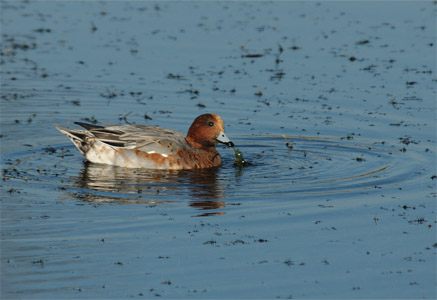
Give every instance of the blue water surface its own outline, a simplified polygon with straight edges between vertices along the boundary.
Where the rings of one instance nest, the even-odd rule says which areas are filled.
[[[1,299],[199,298],[204,299],[336,298],[397,299],[436,298],[436,161],[436,3],[429,1],[336,1],[210,2],[194,1],[172,2],[126,1],[1,1],[1,155],[2,169],[1,204]],[[208,111],[222,116],[227,133],[251,165],[243,167],[233,166],[233,150],[219,146],[224,165],[216,169],[178,172],[128,169],[84,163],[81,154],[52,124],[75,128],[73,121],[120,124],[150,124],[186,132],[195,117]]]

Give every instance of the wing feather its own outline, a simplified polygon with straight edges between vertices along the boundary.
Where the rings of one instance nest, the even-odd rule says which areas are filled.
[[[129,149],[137,149],[142,151],[168,154],[174,154],[175,150],[186,146],[185,138],[183,134],[177,131],[148,125],[125,125],[121,126],[101,127],[95,127],[89,130],[96,138],[98,140],[109,145],[117,147],[121,147]]]

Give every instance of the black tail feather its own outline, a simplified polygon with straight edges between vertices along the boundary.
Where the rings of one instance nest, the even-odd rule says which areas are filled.
[[[73,122],[76,124],[88,130],[103,128],[105,128],[105,127],[97,125],[90,124],[81,122]]]

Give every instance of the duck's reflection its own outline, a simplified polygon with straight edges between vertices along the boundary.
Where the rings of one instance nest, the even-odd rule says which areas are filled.
[[[88,202],[100,202],[124,204],[138,204],[138,203],[155,205],[160,203],[179,202],[189,197],[189,205],[194,208],[204,210],[216,210],[224,207],[225,203],[223,201],[225,188],[223,183],[217,179],[219,168],[213,168],[198,170],[186,170],[180,171],[166,170],[131,169],[90,163],[86,163],[76,179],[76,187],[80,188],[80,192],[74,194],[75,197]],[[201,216],[220,214],[224,212],[214,211],[201,214]]]

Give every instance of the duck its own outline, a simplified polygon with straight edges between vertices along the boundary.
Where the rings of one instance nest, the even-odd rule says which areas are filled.
[[[186,136],[179,131],[148,125],[114,125],[102,126],[79,122],[74,123],[86,129],[70,129],[55,125],[58,130],[69,138],[88,162],[111,165],[120,167],[131,168],[161,169],[168,170],[199,169],[217,167],[222,164],[222,159],[216,148],[219,142],[233,148],[235,144],[226,136],[222,119],[218,114],[209,113],[198,116],[191,125]]]

